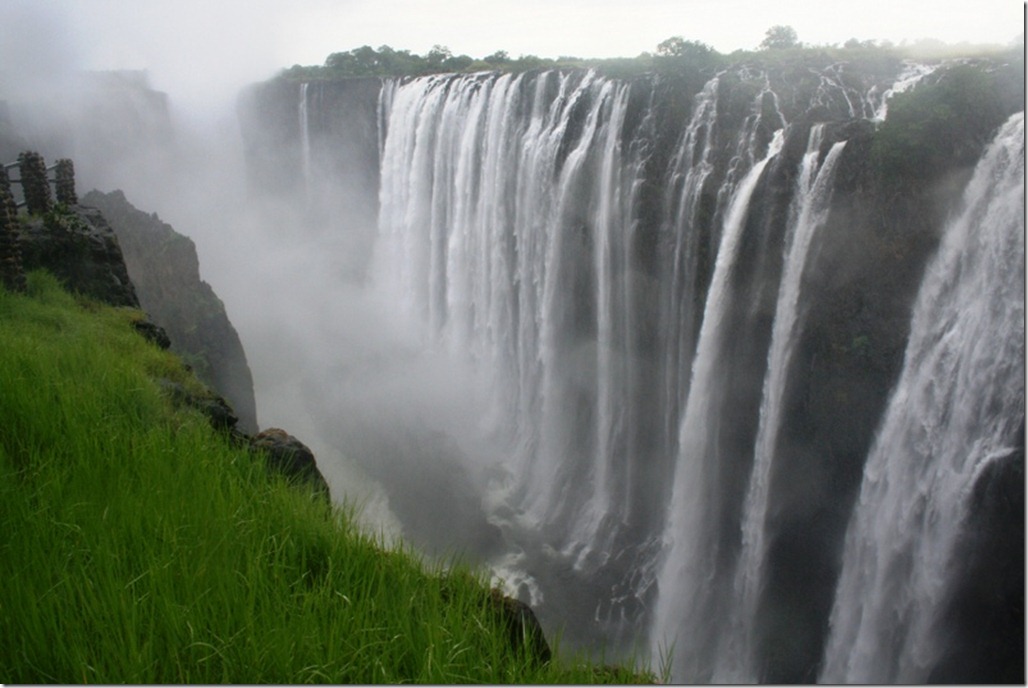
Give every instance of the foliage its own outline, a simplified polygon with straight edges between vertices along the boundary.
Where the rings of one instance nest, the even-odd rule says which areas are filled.
[[[542,67],[577,66],[577,58],[545,59],[530,55],[513,58],[505,51],[499,50],[479,60],[466,55],[454,55],[446,46],[436,45],[423,57],[406,50],[396,50],[386,45],[376,49],[366,45],[353,50],[333,53],[327,57],[324,66],[305,66],[295,65],[281,73],[285,78],[303,80],[357,77],[422,76],[437,73],[489,71],[523,71]]]
[[[680,36],[673,36],[658,44],[656,56],[652,58],[652,68],[658,72],[671,73],[682,73],[691,72],[695,74],[701,74],[708,78],[712,77],[716,71],[724,66],[726,62],[723,56],[710,46],[699,41],[687,40]]]
[[[0,291],[0,552],[0,681],[7,683],[403,683],[590,683],[598,678],[635,682],[641,677],[627,672],[605,675],[587,664],[543,663],[512,647],[506,630],[482,601],[486,585],[481,574],[456,565],[448,571],[427,570],[418,557],[403,548],[390,550],[355,529],[352,511],[334,509],[268,474],[263,464],[216,433],[196,411],[174,409],[154,379],[190,377],[176,357],[145,342],[128,324],[139,311],[112,308],[68,295],[46,274],[32,273],[27,296]]]
[[[320,67],[295,65],[281,72],[281,78],[304,81],[358,77],[390,77],[421,76],[439,73],[469,73],[487,71],[519,72],[536,69],[589,68],[614,78],[630,78],[653,72],[683,77],[690,81],[700,77],[708,79],[731,63],[757,60],[774,64],[781,61],[799,64],[813,56],[830,60],[893,63],[904,57],[917,59],[925,56],[926,45],[937,53],[943,46],[946,57],[982,55],[994,55],[1002,49],[996,46],[948,45],[937,42],[921,41],[910,46],[898,47],[886,41],[849,39],[844,45],[803,46],[792,27],[779,25],[769,28],[764,40],[757,51],[738,50],[729,55],[723,55],[705,43],[674,35],[659,43],[653,52],[644,52],[635,57],[592,59],[564,56],[553,59],[526,54],[513,59],[504,49],[482,58],[454,54],[446,46],[436,45],[423,56],[385,46],[375,49],[367,45],[348,51],[332,53]]]
[[[768,29],[762,42],[759,47],[763,50],[773,50],[788,49],[800,47],[796,31],[791,26],[781,25],[775,25]]]
[[[937,78],[891,98],[887,119],[874,137],[872,158],[884,186],[900,188],[930,181],[934,174],[949,166],[949,161],[966,166],[972,165],[995,130],[1017,106],[1017,102],[1023,98],[1023,83],[1018,96],[1017,81],[1009,76],[1016,68],[993,70],[981,64],[967,63],[947,68]],[[1023,61],[1019,72],[1023,80]]]

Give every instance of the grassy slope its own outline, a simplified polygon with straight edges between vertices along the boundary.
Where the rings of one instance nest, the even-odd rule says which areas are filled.
[[[483,576],[477,572],[430,571],[410,552],[388,551],[355,530],[349,517],[268,476],[261,465],[211,431],[205,420],[191,411],[174,410],[162,396],[155,378],[189,379],[176,358],[148,344],[128,326],[138,312],[106,307],[67,295],[47,274],[31,274],[28,297],[0,292],[0,581],[0,682],[208,683],[381,682],[573,683],[639,680],[627,672],[609,672],[566,661],[542,665],[510,649],[505,630],[482,604]]]

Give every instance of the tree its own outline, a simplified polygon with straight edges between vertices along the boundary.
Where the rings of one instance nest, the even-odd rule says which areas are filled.
[[[781,25],[775,25],[768,29],[762,42],[759,47],[762,50],[769,50],[786,49],[799,47],[799,43],[797,33],[791,26]]]
[[[870,39],[862,41],[856,38],[851,38],[842,46],[846,49],[868,49],[875,48],[877,44],[874,39]]]
[[[658,44],[657,49],[657,54],[663,56],[668,56],[668,57],[681,55],[684,50],[685,39],[680,36],[673,36]]]
[[[706,44],[698,41],[687,40],[680,36],[673,36],[659,43],[656,50],[658,55],[665,57],[689,57],[698,58],[707,57],[715,52],[713,48]]]
[[[504,50],[499,50],[483,59],[483,61],[491,65],[502,65],[510,62],[509,54]]]
[[[436,44],[432,48],[426,55],[426,60],[429,66],[433,68],[441,68],[448,60],[452,58],[452,53],[448,47]]]

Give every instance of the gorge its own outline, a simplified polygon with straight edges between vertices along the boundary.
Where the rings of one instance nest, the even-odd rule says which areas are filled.
[[[386,351],[316,382],[322,432],[384,486],[405,535],[431,550],[459,549],[489,564],[567,645],[649,653],[655,665],[670,651],[675,681],[872,682],[1023,679],[1024,151],[1022,58],[919,64],[873,56],[847,61],[817,55],[742,63],[708,74],[696,69],[616,78],[587,69],[302,81],[279,78],[246,89],[239,103],[251,189],[305,210],[322,232],[346,236],[338,268],[402,324],[408,364],[433,375],[389,368]],[[394,384],[409,412],[374,406],[375,389]]]
[[[488,567],[511,594],[530,604],[558,646],[668,664],[675,682],[1024,682],[1024,54],[907,61],[893,50],[769,50],[714,59],[670,58],[650,69],[557,67],[512,71],[345,78],[291,70],[242,90],[230,134],[198,142],[172,129],[166,97],[150,92],[142,74],[98,76],[56,125],[25,110],[0,110],[0,151],[35,146],[49,156],[75,156],[83,186],[127,191],[83,195],[109,216],[155,236],[132,278],[155,291],[219,307],[192,319],[169,313],[200,351],[212,348],[207,335],[229,342],[245,422],[281,424],[310,443],[335,499],[357,505],[370,528],[443,560],[456,556]],[[134,206],[158,209],[197,244]],[[164,281],[188,271],[189,288]],[[201,266],[225,303],[200,279]]]

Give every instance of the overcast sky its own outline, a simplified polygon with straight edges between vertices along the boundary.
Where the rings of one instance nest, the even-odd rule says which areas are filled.
[[[272,76],[278,69],[296,64],[321,64],[329,53],[369,45],[386,45],[422,54],[437,44],[478,58],[503,49],[513,56],[633,57],[673,35],[704,42],[723,52],[757,47],[770,25],[791,25],[804,43],[840,43],[850,38],[907,41],[930,37],[953,43],[964,41],[1007,44],[1024,33],[1024,3],[1019,0],[615,0],[439,0],[423,2],[408,0],[0,0],[0,69],[35,73],[67,67],[147,69],[154,87],[166,91],[180,104],[231,99],[240,85]]]

